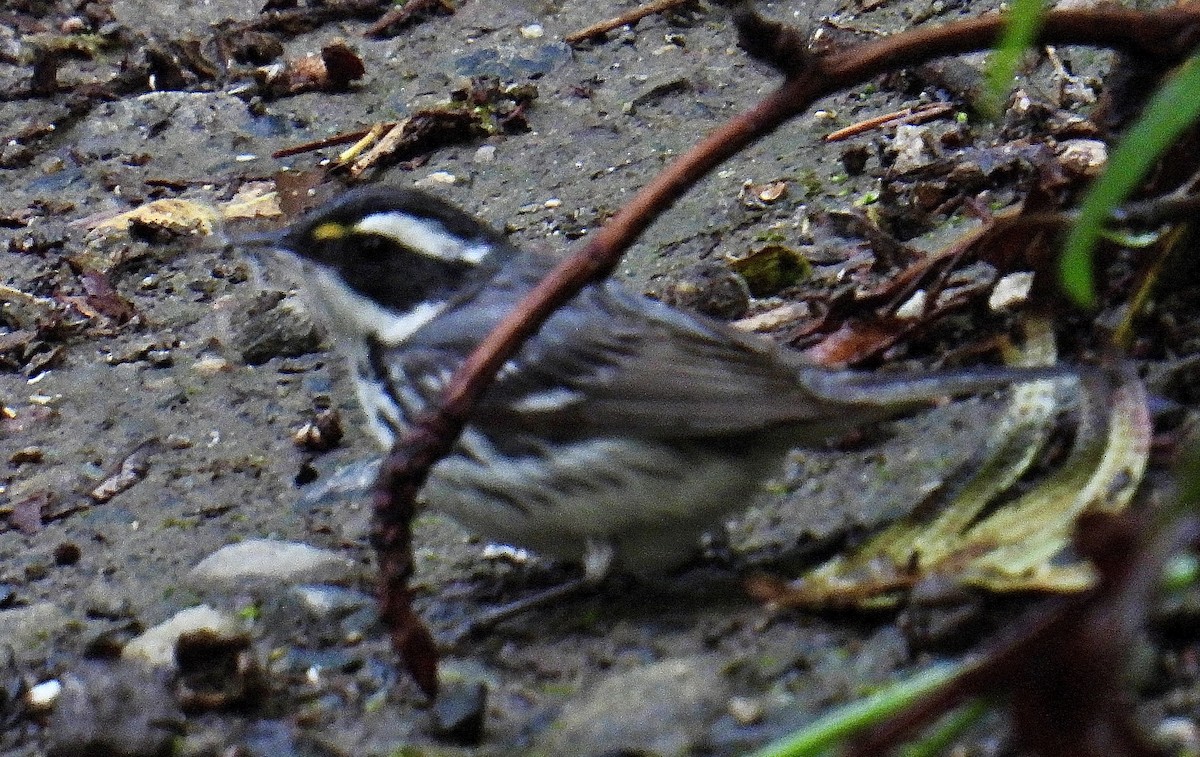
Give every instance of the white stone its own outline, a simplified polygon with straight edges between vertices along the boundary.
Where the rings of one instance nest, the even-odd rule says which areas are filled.
[[[926,142],[928,127],[906,124],[897,127],[891,146],[896,152],[897,156],[891,170],[898,174],[902,174],[926,165],[933,161],[935,157],[930,150]]]
[[[442,171],[438,171],[430,174],[425,177],[414,182],[414,186],[418,188],[428,188],[455,184],[457,181],[457,177],[449,172]]]
[[[1070,139],[1062,142],[1058,149],[1058,160],[1066,171],[1085,178],[1093,178],[1102,172],[1108,160],[1107,146],[1103,141],[1092,139]]]
[[[996,284],[988,299],[989,308],[994,312],[1001,312],[1009,309],[1027,300],[1033,284],[1033,272],[1015,272],[1002,277]]]
[[[337,583],[347,581],[356,574],[356,567],[354,562],[334,552],[299,543],[264,539],[252,539],[224,546],[204,559],[191,570],[187,582],[196,589],[223,588],[250,588],[288,583]]]
[[[289,589],[289,596],[293,597],[313,615],[317,617],[345,615],[369,605],[375,600],[369,595],[339,587],[320,585],[301,585]]]
[[[49,680],[32,686],[26,694],[26,703],[35,710],[46,710],[51,709],[63,690],[62,684],[57,680]]]
[[[241,623],[232,616],[217,610],[208,605],[200,605],[182,610],[164,622],[150,628],[129,642],[122,650],[123,659],[143,662],[156,667],[174,667],[175,646],[182,634],[202,631],[207,631],[222,637],[234,636],[244,632]]]
[[[908,300],[897,309],[895,314],[897,318],[908,320],[920,318],[924,315],[927,303],[927,294],[925,290],[921,289],[915,292]]]
[[[761,722],[764,716],[764,708],[761,702],[751,697],[734,696],[727,702],[727,711],[739,725],[748,726]]]

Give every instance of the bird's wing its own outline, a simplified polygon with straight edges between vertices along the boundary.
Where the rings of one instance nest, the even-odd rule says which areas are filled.
[[[484,428],[523,430],[543,436],[576,436],[605,432],[659,438],[735,436],[781,425],[812,426],[814,439],[829,435],[824,426],[832,422],[834,433],[851,426],[855,404],[827,398],[819,400],[804,380],[810,371],[827,372],[798,366],[794,358],[785,358],[773,343],[679,311],[631,293],[614,283],[588,287],[572,305],[557,312],[504,368],[477,408],[472,422]],[[477,302],[441,320],[434,335],[424,334],[403,348],[410,375],[432,372],[432,362],[419,365],[413,361],[439,361],[448,353],[462,354],[463,343],[449,344],[481,330],[482,321],[493,322],[488,304]]]
[[[984,391],[1023,381],[1059,377],[1070,372],[1064,369],[971,369],[914,375],[878,374],[821,369],[765,338],[742,333],[720,323],[674,309],[610,282],[586,288],[568,307],[560,309],[503,369],[476,409],[472,423],[497,431],[525,431],[541,437],[586,436],[604,432],[652,438],[734,437],[784,425],[796,443],[816,441],[847,432],[858,425],[922,408],[936,398]],[[459,360],[513,307],[513,295],[493,292],[445,316],[402,348],[408,376],[440,376],[421,390],[431,401]]]

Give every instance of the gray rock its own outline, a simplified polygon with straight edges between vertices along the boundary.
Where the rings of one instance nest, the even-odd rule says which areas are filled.
[[[693,754],[706,738],[705,724],[722,713],[728,698],[726,684],[719,671],[720,662],[716,658],[700,656],[667,660],[611,676],[569,703],[550,732],[545,750],[555,754],[596,755],[623,752],[646,752],[665,756]]]
[[[173,740],[183,732],[184,717],[177,707],[163,678],[139,665],[93,663],[61,676],[62,688],[46,731],[51,740],[50,753],[63,757],[90,754],[137,757],[169,754]]]
[[[49,646],[54,636],[65,627],[69,619],[65,612],[51,602],[42,602],[31,606],[14,608],[0,611],[0,639],[10,646],[19,659],[31,659]]]
[[[447,686],[435,702],[431,713],[434,732],[440,737],[468,746],[478,745],[483,735],[484,716],[487,708],[487,686],[479,680],[470,682],[458,682]]]
[[[321,348],[321,338],[320,333],[308,311],[297,297],[286,297],[282,292],[267,291],[261,293],[240,313],[234,313],[231,346],[240,353],[247,364],[258,365],[277,357],[294,357],[314,352]]]
[[[128,643],[122,651],[122,659],[137,660],[156,667],[173,667],[175,663],[175,649],[181,635],[204,631],[220,637],[235,637],[243,634],[242,624],[234,617],[216,610],[208,605],[201,605],[182,610],[167,620],[149,629]]]
[[[289,588],[288,596],[297,602],[315,618],[321,619],[326,618],[340,619],[365,607],[373,607],[375,602],[374,598],[362,592],[332,586],[318,585],[302,585]]]
[[[102,160],[121,155],[148,153],[153,154],[155,170],[164,175],[210,179],[231,165],[235,155],[244,151],[236,142],[244,138],[237,127],[247,125],[252,119],[244,102],[229,94],[161,91],[99,105],[75,128],[73,143],[85,157]]]
[[[124,588],[105,578],[98,578],[87,587],[84,592],[84,602],[85,612],[93,616],[116,619],[128,616],[132,613],[132,602],[128,592]]]
[[[356,563],[334,552],[299,543],[264,539],[251,539],[223,547],[204,559],[189,572],[188,583],[197,590],[251,590],[277,587],[282,584],[311,583],[342,583],[351,579],[357,572]]]

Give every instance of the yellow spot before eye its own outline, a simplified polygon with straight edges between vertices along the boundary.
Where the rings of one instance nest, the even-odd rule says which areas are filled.
[[[311,235],[314,241],[329,241],[339,239],[348,235],[349,231],[346,225],[336,222],[325,222],[313,228]]]

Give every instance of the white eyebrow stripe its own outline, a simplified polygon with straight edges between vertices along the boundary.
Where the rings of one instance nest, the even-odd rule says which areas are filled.
[[[353,226],[356,231],[377,234],[391,238],[412,251],[442,260],[478,264],[490,252],[490,245],[483,243],[464,245],[462,240],[446,232],[436,221],[420,219],[398,210],[368,214]]]

